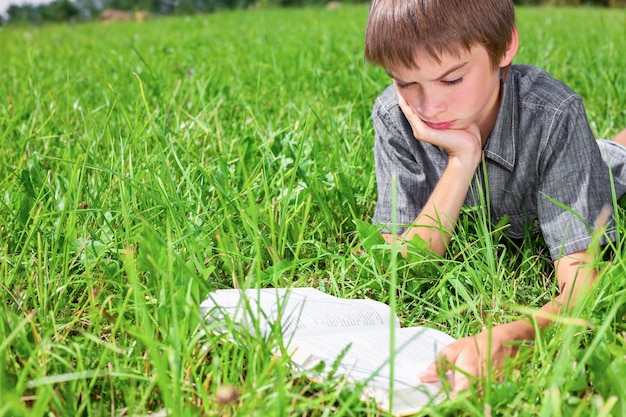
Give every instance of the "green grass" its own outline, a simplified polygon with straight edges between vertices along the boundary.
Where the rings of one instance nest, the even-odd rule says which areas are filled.
[[[374,405],[361,402],[344,383],[310,382],[271,355],[271,347],[242,334],[237,345],[212,335],[199,319],[198,304],[211,289],[239,286],[314,286],[344,297],[371,297],[395,305],[404,325],[426,324],[460,337],[520,316],[546,302],[556,290],[547,255],[535,238],[515,248],[499,232],[483,225],[481,211],[465,210],[448,256],[439,264],[418,253],[401,260],[376,244],[368,224],[374,208],[373,133],[368,114],[374,99],[389,81],[383,71],[364,64],[362,57],[366,6],[320,9],[246,11],[141,22],[0,29],[0,40],[0,416],[143,415],[165,409],[175,416],[229,415],[252,416],[377,416]],[[593,416],[626,415],[625,354],[626,215],[620,210],[614,260],[601,263],[601,279],[588,300],[569,320],[544,332],[509,365],[502,382],[486,380],[483,397],[474,392],[426,411],[430,415],[493,415]],[[624,12],[588,9],[519,9],[518,18],[522,45],[516,61],[544,67],[582,94],[595,135],[609,138],[626,124],[626,22]],[[215,394],[223,385],[236,387],[241,395],[235,403],[219,404]]]

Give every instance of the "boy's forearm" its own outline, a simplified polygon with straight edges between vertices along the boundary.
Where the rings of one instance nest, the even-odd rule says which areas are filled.
[[[440,256],[444,254],[459,217],[460,211],[470,186],[471,180],[481,158],[464,160],[451,157],[445,170],[436,186],[421,212],[412,225],[402,234],[402,240],[409,241],[417,234],[426,242],[429,249]]]
[[[563,295],[559,295],[539,309],[533,316],[533,317],[541,331],[557,320],[560,316],[566,312],[566,307],[567,303],[563,301],[566,297]],[[500,326],[506,327],[507,335],[507,340],[531,340],[535,338],[535,327],[529,320],[525,319],[505,324]]]
[[[559,315],[566,313],[574,307],[584,293],[590,289],[597,276],[597,272],[594,267],[593,262],[593,255],[588,251],[581,251],[563,257],[555,262],[555,269],[559,290],[559,294],[553,298],[553,300],[543,306],[535,316],[540,327],[544,328],[554,321]]]
[[[596,278],[597,273],[593,266],[591,254],[586,251],[581,251],[562,258],[555,263],[556,274],[560,293],[542,307],[532,316],[540,329],[544,329],[557,320],[575,306],[582,294],[590,288]],[[506,330],[511,340],[529,340],[535,338],[535,328],[529,320],[519,320],[502,326],[508,326]]]

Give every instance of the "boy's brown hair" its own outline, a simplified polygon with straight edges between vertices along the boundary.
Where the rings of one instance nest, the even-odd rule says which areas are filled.
[[[410,68],[416,67],[416,48],[422,48],[435,62],[441,62],[440,57],[443,53],[458,55],[462,47],[469,51],[474,45],[482,45],[486,50],[495,71],[509,44],[515,25],[515,12],[512,0],[372,0],[366,29],[365,58],[369,62],[390,70],[399,66]]]

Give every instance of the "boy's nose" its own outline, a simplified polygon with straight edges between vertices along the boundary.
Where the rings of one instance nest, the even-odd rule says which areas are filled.
[[[415,104],[415,109],[424,119],[428,120],[432,120],[444,109],[440,100],[436,95],[423,93],[418,97],[416,97]]]

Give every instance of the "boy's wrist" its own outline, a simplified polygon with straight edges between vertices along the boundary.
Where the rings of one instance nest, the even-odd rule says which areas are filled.
[[[449,155],[448,160],[448,167],[459,167],[471,178],[472,178],[482,158],[482,149],[478,153],[470,153],[462,155]]]
[[[508,323],[497,326],[493,329],[498,329],[504,341],[523,340],[530,340],[534,339],[535,335],[535,329],[533,325],[527,321],[521,320]]]

